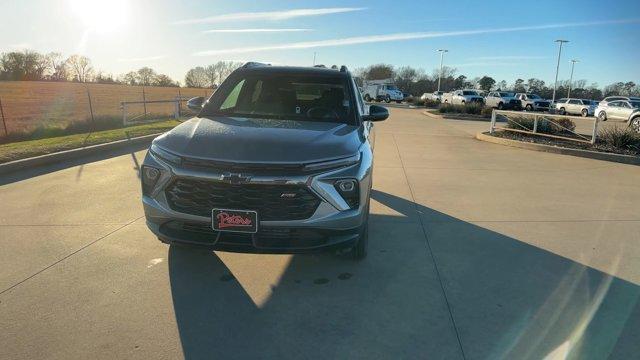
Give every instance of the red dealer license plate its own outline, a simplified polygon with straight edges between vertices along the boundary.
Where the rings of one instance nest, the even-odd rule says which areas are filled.
[[[218,231],[238,232],[247,233],[256,233],[258,229],[258,217],[256,211],[246,210],[222,209],[212,209],[212,226],[213,230]]]

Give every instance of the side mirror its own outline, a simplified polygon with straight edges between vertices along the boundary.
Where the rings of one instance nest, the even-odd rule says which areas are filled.
[[[389,114],[388,109],[382,106],[376,105],[370,105],[369,108],[369,115],[364,116],[363,119],[365,121],[381,121],[386,120],[389,116]]]
[[[189,99],[187,103],[187,107],[191,110],[195,112],[200,112],[202,109],[205,99],[204,97],[196,97]]]

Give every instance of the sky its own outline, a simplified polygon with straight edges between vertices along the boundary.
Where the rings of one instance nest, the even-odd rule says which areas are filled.
[[[345,65],[352,69],[378,63],[387,63],[398,67],[406,65],[425,69],[429,74],[440,65],[439,49],[448,49],[443,63],[470,78],[486,75],[511,83],[518,78],[527,79],[533,77],[553,83],[559,46],[553,40],[564,39],[571,41],[564,45],[560,64],[559,79],[568,79],[571,70],[570,59],[577,59],[574,78],[595,82],[602,86],[619,81],[640,83],[640,0],[591,1],[585,0],[511,2],[486,0],[480,1],[403,1],[312,1],[128,0],[0,0],[0,52],[27,49],[43,52],[59,52],[65,55],[80,53],[92,59],[95,68],[115,76],[147,65],[181,82],[190,68],[225,60],[267,62],[280,65],[312,65],[315,52],[316,64]]]

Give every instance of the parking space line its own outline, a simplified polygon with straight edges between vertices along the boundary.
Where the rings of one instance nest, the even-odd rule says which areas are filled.
[[[1,291],[0,292],[0,296],[7,292],[13,289],[49,269],[78,253],[92,245],[109,236],[119,231],[132,224],[144,216],[140,216],[121,226],[113,230],[93,241],[77,249],[38,271],[24,279],[9,287]]]
[[[412,202],[415,210],[418,214],[421,229],[423,233],[429,254],[433,262],[436,274],[447,308],[452,325],[460,348],[461,354],[463,359],[466,359],[466,357],[461,339],[452,311],[450,303],[447,296],[437,262],[432,249],[430,243],[422,216],[420,216],[418,207],[415,202],[414,193],[405,169],[401,154],[394,134],[392,132],[392,137],[399,157],[401,166],[409,189]]]

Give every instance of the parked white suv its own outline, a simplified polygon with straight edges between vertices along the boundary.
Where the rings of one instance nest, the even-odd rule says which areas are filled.
[[[470,103],[477,103],[484,104],[484,98],[478,94],[475,90],[457,90],[452,92],[446,93],[442,96],[442,102],[454,105],[462,105]]]
[[[537,94],[517,93],[515,98],[519,99],[523,108],[528,111],[548,111],[550,106],[550,101],[544,99]]]
[[[609,119],[614,120],[631,121],[630,116],[640,108],[640,99],[638,100],[624,100],[604,101],[600,103],[595,112],[596,115],[600,121],[605,121]]]
[[[498,91],[494,91],[489,93],[485,99],[486,106],[496,108],[501,110],[504,109],[510,109],[521,110],[521,105],[520,100],[516,99],[515,94],[510,92]]]
[[[596,105],[593,101],[585,99],[569,98],[563,98],[558,100],[555,104],[555,108],[557,112],[561,115],[572,115],[570,114],[579,115],[585,117],[589,116],[593,116],[595,112]]]

